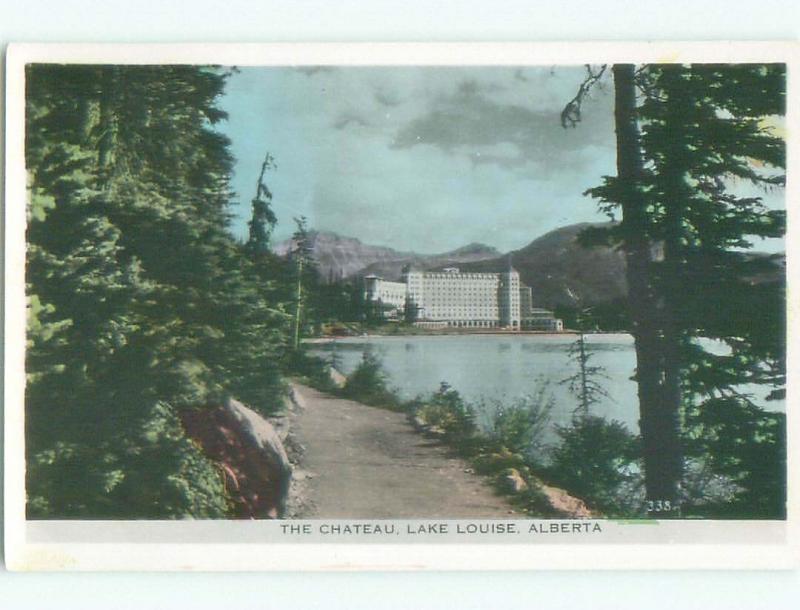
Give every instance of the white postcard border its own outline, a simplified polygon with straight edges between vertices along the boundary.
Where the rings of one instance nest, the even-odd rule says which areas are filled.
[[[799,139],[800,67],[797,43],[782,42],[679,42],[637,43],[433,43],[127,44],[14,44],[7,50],[6,124],[4,413],[5,417],[5,559],[10,570],[242,570],[605,569],[791,568],[800,565],[800,487],[789,485],[785,544],[762,544],[760,522],[709,522],[711,527],[749,528],[753,544],[692,544],[689,521],[661,522],[676,532],[663,544],[495,544],[491,543],[423,544],[296,543],[212,544],[140,542],[136,543],[30,543],[25,515],[24,475],[25,225],[25,206],[13,203],[27,200],[24,160],[24,67],[26,63],[204,64],[278,66],[327,65],[372,66],[433,65],[445,66],[560,65],[591,63],[720,62],[785,62],[788,67],[787,141],[788,152],[786,197],[788,214],[787,253],[789,339],[787,361],[788,482],[799,480],[798,416],[792,408],[798,379],[798,308],[793,287],[799,285],[796,264],[800,232],[794,218],[799,190],[800,156],[796,153]],[[147,522],[124,522],[126,527],[147,529]]]

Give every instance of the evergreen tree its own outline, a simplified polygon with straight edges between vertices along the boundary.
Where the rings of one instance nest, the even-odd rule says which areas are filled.
[[[603,367],[591,363],[594,353],[587,343],[585,333],[581,330],[578,337],[570,346],[567,353],[570,361],[578,369],[559,383],[566,385],[572,395],[576,397],[578,404],[573,414],[575,419],[587,417],[590,413],[593,406],[599,404],[604,398],[608,400],[609,396],[600,379],[609,379]]]
[[[84,66],[32,65],[27,68],[26,160],[30,178],[27,286],[29,306],[26,407],[28,513],[34,517],[212,517],[225,515],[229,506],[219,473],[182,431],[180,410],[211,404],[225,393],[260,400],[265,409],[274,408],[282,385],[276,363],[287,336],[280,303],[268,302],[259,290],[241,250],[228,233],[231,165],[228,142],[213,126],[225,117],[216,104],[227,78],[219,69],[189,66]]]
[[[257,184],[256,194],[252,201],[252,216],[249,222],[249,238],[247,242],[247,249],[253,255],[259,255],[269,252],[269,240],[277,220],[271,206],[272,200],[272,194],[265,181],[265,174],[268,170],[278,168],[271,154],[267,152],[263,161]]]
[[[725,435],[739,434],[727,447],[754,443],[780,451],[780,425],[745,427],[730,425],[748,411],[754,422],[765,414],[737,389],[744,383],[771,384],[779,396],[784,376],[783,281],[753,281],[771,270],[768,259],[744,253],[757,238],[783,236],[784,213],[766,208],[759,197],[737,195],[731,184],[738,179],[771,188],[781,186],[786,144],[763,125],[766,117],[783,114],[785,78],[784,66],[744,65],[643,66],[617,65],[614,69],[619,174],[589,192],[602,200],[604,211],[622,210],[621,222],[602,236],[620,242],[627,253],[630,312],[634,323],[642,432],[648,499],[675,502],[679,501],[686,439],[699,454],[715,445],[706,441]],[[723,341],[730,352],[717,356],[703,347],[700,337]],[[708,425],[712,412],[730,420]],[[780,479],[780,457],[769,459]],[[753,482],[746,471],[733,478]],[[598,231],[583,238],[596,241]],[[765,429],[774,431],[763,441]],[[636,85],[641,93],[637,104]]]
[[[309,231],[306,216],[294,217],[296,228],[292,238],[291,263],[294,270],[295,279],[294,312],[293,349],[299,350],[303,326],[307,323],[315,320],[315,310],[309,306],[314,304],[319,293],[319,272],[313,257],[313,247],[312,236]]]
[[[784,283],[781,278],[753,281],[760,275],[777,276],[769,258],[748,254],[756,239],[784,235],[785,212],[766,208],[760,197],[738,195],[733,182],[740,179],[769,189],[782,186],[786,143],[764,126],[764,119],[785,113],[785,68],[780,65],[693,65],[653,67],[648,72],[649,83],[659,91],[659,100],[647,99],[640,110],[643,122],[643,145],[653,170],[648,173],[648,188],[659,195],[652,238],[664,244],[664,257],[654,265],[659,294],[663,295],[663,337],[668,400],[682,403],[688,436],[686,454],[708,454],[709,462],[743,488],[732,503],[741,516],[779,516],[784,512],[785,474],[780,417],[768,415],[740,390],[743,383],[769,385],[781,393],[785,375]],[[697,337],[712,339],[727,347],[724,354],[712,353]],[[731,439],[727,448],[715,441],[721,437]],[[729,468],[732,461],[738,462],[738,473]]]
[[[414,299],[407,299],[404,306],[403,313],[403,319],[406,324],[414,324],[418,320],[419,314],[419,307]]]

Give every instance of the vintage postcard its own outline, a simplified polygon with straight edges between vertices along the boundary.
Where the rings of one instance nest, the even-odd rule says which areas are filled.
[[[786,295],[796,275],[798,168],[798,48],[794,43],[522,44],[11,45],[7,59],[5,237],[5,555],[10,569],[352,570],[634,568],[788,568],[798,566],[796,366],[797,316]]]

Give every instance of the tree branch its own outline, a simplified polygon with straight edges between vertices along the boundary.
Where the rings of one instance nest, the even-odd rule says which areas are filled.
[[[576,127],[581,120],[581,107],[584,99],[588,94],[594,85],[598,82],[605,72],[607,68],[607,64],[602,65],[596,73],[590,64],[585,64],[587,75],[584,80],[580,85],[574,98],[567,103],[561,113],[561,123],[563,128],[572,127]]]

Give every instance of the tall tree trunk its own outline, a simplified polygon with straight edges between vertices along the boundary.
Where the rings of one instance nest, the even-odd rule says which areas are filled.
[[[669,443],[670,451],[664,455],[674,477],[679,484],[683,472],[683,463],[681,437],[681,344],[682,338],[681,325],[678,320],[681,304],[682,276],[685,254],[683,241],[686,235],[684,222],[692,193],[688,181],[687,153],[689,144],[686,135],[686,125],[690,121],[694,102],[686,77],[691,68],[672,66],[665,69],[661,79],[662,87],[666,97],[666,111],[665,120],[670,135],[661,178],[664,183],[664,255],[662,281],[663,308],[662,314],[664,369],[664,386],[660,417],[662,421],[664,442]]]
[[[585,342],[585,336],[582,331],[579,336],[579,357],[580,365],[581,387],[581,417],[588,417],[589,413],[589,396],[587,374],[587,358]]]
[[[657,305],[651,280],[652,255],[642,182],[643,168],[640,133],[637,120],[634,65],[630,64],[618,64],[613,67],[615,94],[615,112],[618,176],[621,189],[620,197],[623,215],[622,226],[627,268],[626,274],[637,361],[636,375],[640,408],[640,426],[643,445],[646,493],[650,508],[663,507],[667,501],[673,507],[677,499],[680,474],[675,469],[675,440],[664,405],[660,332],[658,320]]]

